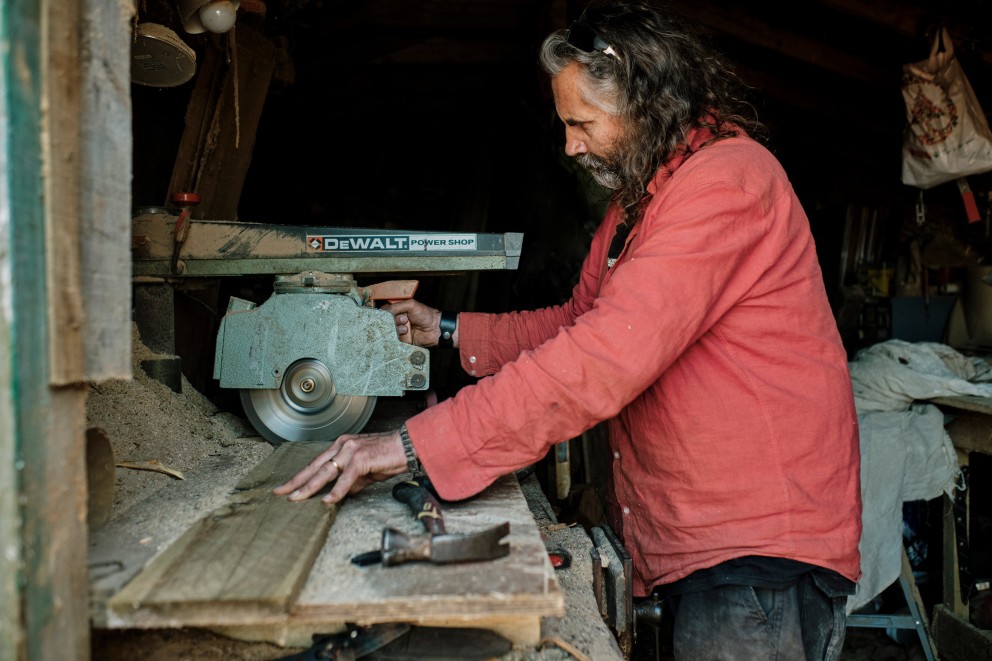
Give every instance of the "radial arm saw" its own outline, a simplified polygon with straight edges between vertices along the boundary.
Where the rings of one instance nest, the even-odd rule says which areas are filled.
[[[400,341],[391,313],[376,306],[379,302],[413,297],[417,280],[385,280],[361,287],[355,279],[357,273],[376,277],[456,274],[482,270],[517,269],[524,234],[387,230],[298,226],[191,219],[187,204],[177,214],[163,208],[141,209],[132,218],[132,269],[136,282],[176,283],[186,279],[258,275],[273,275],[273,294],[260,304],[232,295],[217,333],[212,376],[222,388],[237,389],[247,417],[258,432],[270,442],[331,440],[341,434],[358,432],[367,424],[378,398],[429,389],[429,351]]]

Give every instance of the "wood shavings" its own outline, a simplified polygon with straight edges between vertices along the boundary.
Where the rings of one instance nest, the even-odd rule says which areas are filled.
[[[540,647],[543,647],[548,644],[552,644],[564,650],[580,661],[592,661],[591,658],[584,654],[574,646],[563,640],[557,637],[545,637],[540,642]]]
[[[180,480],[185,479],[183,472],[177,469],[171,468],[162,464],[157,460],[148,460],[140,462],[119,462],[115,464],[117,467],[151,471],[162,473],[176,478]]]

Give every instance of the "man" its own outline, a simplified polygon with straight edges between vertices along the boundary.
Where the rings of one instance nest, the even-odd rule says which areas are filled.
[[[498,477],[539,460],[554,446],[607,419],[612,460],[609,518],[633,558],[635,594],[663,596],[674,614],[674,646],[677,659],[837,659],[844,641],[846,600],[859,576],[860,501],[858,428],[846,356],[827,299],[807,218],[779,162],[746,132],[760,129],[731,69],[676,17],[648,2],[610,0],[591,4],[578,22],[547,37],[540,53],[566,133],[565,150],[613,192],[611,206],[595,235],[571,299],[559,307],[505,314],[462,313],[455,318],[412,300],[390,305],[400,335],[410,332],[417,346],[452,345],[459,349],[462,367],[481,380],[412,418],[397,432],[342,436],[276,493],[303,500],[336,479],[324,501],[335,502],[377,480],[422,467],[442,497],[457,500],[478,493]]]

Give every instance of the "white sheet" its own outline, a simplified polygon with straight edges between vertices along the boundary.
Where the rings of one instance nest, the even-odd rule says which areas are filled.
[[[865,605],[897,579],[901,570],[903,518],[901,505],[907,501],[932,499],[943,494],[952,495],[960,475],[953,443],[945,430],[943,412],[925,400],[936,397],[960,395],[992,396],[992,371],[984,360],[963,355],[947,345],[928,342],[911,343],[900,340],[890,340],[862,349],[849,364],[859,418],[861,441],[861,484],[863,503],[863,532],[859,547],[862,555],[862,575],[855,595],[847,601],[849,613]]]

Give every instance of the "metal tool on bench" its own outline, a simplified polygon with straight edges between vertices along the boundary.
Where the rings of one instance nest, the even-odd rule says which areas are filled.
[[[409,535],[393,528],[384,528],[380,549],[360,554],[351,559],[354,564],[364,566],[381,563],[385,566],[392,566],[412,561],[427,561],[437,564],[444,564],[493,560],[507,556],[511,550],[509,544],[500,541],[509,534],[509,523],[505,522],[476,533],[455,534],[447,533],[440,503],[426,475],[420,475],[397,483],[392,490],[394,498],[406,504],[412,513],[422,524],[427,532],[422,535]]]
[[[343,433],[360,431],[369,420],[379,396],[401,396],[407,391],[426,391],[429,387],[429,351],[398,341],[391,314],[376,307],[376,302],[413,296],[397,289],[396,280],[361,287],[354,278],[357,273],[382,279],[383,275],[451,275],[463,272],[518,268],[523,235],[312,227],[191,219],[187,209],[178,217],[163,209],[150,209],[132,218],[132,269],[137,282],[172,284],[191,278],[220,278],[229,276],[272,275],[275,279],[273,295],[260,304],[233,296],[217,333],[213,376],[223,388],[239,389],[246,415],[260,434],[271,442],[332,440]]]
[[[638,621],[653,628],[655,633],[655,658],[660,658],[659,633],[663,610],[661,601],[653,597],[635,602],[633,595],[633,570],[631,557],[611,527],[605,523],[590,530],[594,547],[590,550],[593,568],[593,590],[601,615],[614,634],[625,659],[630,659],[636,637]]]
[[[500,634],[486,629],[466,627],[436,627],[398,623],[384,623],[361,626],[348,623],[344,632],[328,635],[314,635],[314,646],[301,653],[283,657],[276,661],[318,661],[322,660],[351,661],[366,659],[373,661],[409,661],[413,659],[430,659],[434,661],[482,661],[498,658],[512,651],[512,643]]]

